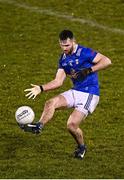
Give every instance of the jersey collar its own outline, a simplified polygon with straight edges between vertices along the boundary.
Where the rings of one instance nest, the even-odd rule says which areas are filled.
[[[76,52],[78,48],[78,44],[75,44],[74,50],[73,53],[77,53]]]

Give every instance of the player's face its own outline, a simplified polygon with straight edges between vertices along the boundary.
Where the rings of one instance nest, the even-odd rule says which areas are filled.
[[[65,54],[71,54],[73,52],[73,48],[74,40],[67,38],[69,39],[65,40],[59,41],[61,49],[62,49]]]

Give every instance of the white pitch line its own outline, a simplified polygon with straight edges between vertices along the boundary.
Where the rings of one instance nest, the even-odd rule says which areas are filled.
[[[87,24],[87,25],[92,27],[96,27],[100,29],[114,33],[116,33],[124,35],[124,30],[122,29],[115,28],[111,28],[107,26],[105,26],[90,20],[81,18],[77,18],[71,15],[63,14],[62,14],[56,11],[53,11],[49,9],[44,9],[37,7],[29,6],[25,4],[20,3],[22,4],[15,2],[17,1],[9,0],[0,0],[1,3],[6,3],[11,4],[19,8],[21,8],[29,10],[31,12],[33,12],[47,15],[51,16],[55,16],[55,17],[67,19],[67,20],[75,22],[79,22],[81,24]]]

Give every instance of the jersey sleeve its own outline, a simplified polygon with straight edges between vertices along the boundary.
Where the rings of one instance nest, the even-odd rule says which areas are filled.
[[[83,51],[84,56],[85,54],[86,60],[89,60],[87,61],[92,62],[95,57],[96,56],[98,52],[97,52],[90,48],[84,48]]]
[[[59,61],[58,65],[58,69],[63,69],[61,61]]]

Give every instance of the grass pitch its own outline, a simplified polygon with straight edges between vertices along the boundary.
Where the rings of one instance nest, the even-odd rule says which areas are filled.
[[[124,100],[123,96],[124,88],[123,72],[124,68],[123,54],[124,50],[123,44],[124,40],[124,19],[123,12],[124,4],[122,0],[109,1],[105,0],[101,1],[97,0],[89,1],[73,0],[67,1],[51,0],[47,1],[37,0],[0,0],[0,70],[1,74],[0,79],[0,87],[1,91],[0,100],[0,114],[1,118],[0,129],[0,179],[9,178],[35,178],[39,179],[48,178],[82,179],[95,178],[101,178],[124,179],[124,137],[123,120],[124,115],[123,104]],[[36,121],[38,120],[43,109],[45,101],[53,96],[70,88],[71,84],[68,78],[65,82],[63,87],[57,90],[41,94],[35,101],[25,98],[24,89],[29,88],[31,83],[40,84],[47,82],[53,79],[56,72],[58,60],[60,52],[58,41],[58,33],[65,28],[71,29],[74,33],[78,42],[83,45],[90,47],[108,56],[112,61],[113,65],[107,70],[99,72],[99,76],[101,91],[101,95],[100,102],[96,110],[81,126],[84,132],[85,137],[85,141],[88,147],[88,151],[83,161],[72,158],[72,153],[75,147],[75,144],[72,138],[68,133],[66,129],[66,122],[72,110],[60,111],[56,112],[52,120],[44,129],[41,135],[36,136],[22,132],[17,126],[14,115],[17,108],[22,105],[28,105],[32,107],[36,115]],[[84,24],[77,20],[73,21],[74,18],[85,20]]]

